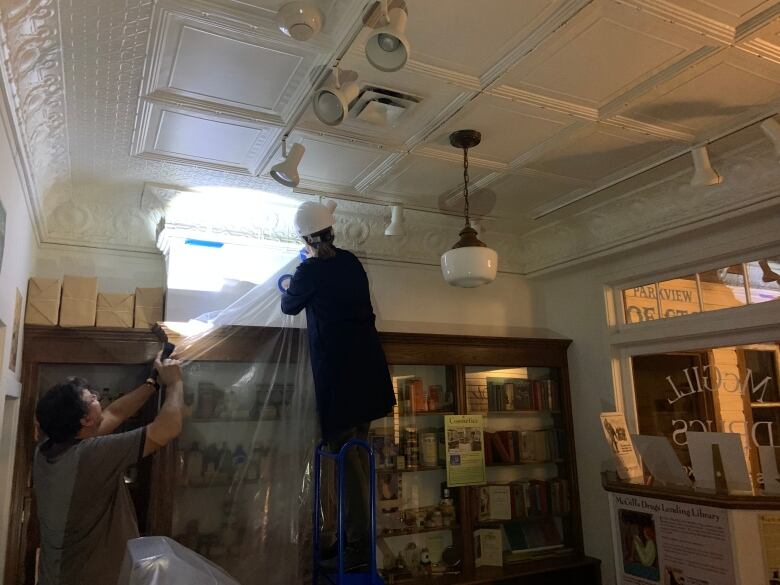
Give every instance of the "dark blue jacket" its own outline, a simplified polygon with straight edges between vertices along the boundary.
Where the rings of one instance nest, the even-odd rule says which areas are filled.
[[[350,252],[337,248],[335,257],[324,260],[313,258],[305,261],[299,265],[281,302],[282,312],[291,315],[298,314],[302,309],[306,309],[309,344],[319,417],[324,438],[329,439],[342,430],[386,416],[395,404],[393,389],[385,357],[375,325],[375,317],[371,303],[367,276],[359,260]]]

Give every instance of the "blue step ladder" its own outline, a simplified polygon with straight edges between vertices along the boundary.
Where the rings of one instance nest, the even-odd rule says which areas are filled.
[[[312,585],[321,585],[320,576],[323,580],[322,583],[329,583],[333,585],[385,585],[384,581],[378,573],[376,567],[376,486],[375,463],[373,451],[367,442],[357,439],[351,439],[342,446],[338,453],[329,451],[324,441],[320,443],[315,453],[314,470],[315,481],[314,488],[313,523],[313,562]],[[344,512],[344,465],[347,452],[353,447],[365,450],[369,460],[370,544],[370,558],[367,572],[344,572],[344,547],[345,539]],[[338,569],[336,573],[329,574],[324,572],[320,565],[320,507],[321,485],[321,461],[323,457],[333,460],[336,466],[338,493],[337,507],[338,513]]]

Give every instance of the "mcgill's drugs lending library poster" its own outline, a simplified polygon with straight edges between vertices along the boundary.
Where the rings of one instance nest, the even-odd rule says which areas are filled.
[[[617,539],[616,552],[622,557],[616,567],[621,585],[733,585],[735,579],[730,538],[730,529],[727,510],[704,506],[613,493],[610,497],[614,534]]]

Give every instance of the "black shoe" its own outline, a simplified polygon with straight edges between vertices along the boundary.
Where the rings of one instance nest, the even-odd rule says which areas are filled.
[[[369,553],[367,549],[355,547],[351,545],[347,545],[344,550],[343,561],[344,572],[354,572],[368,567],[369,561]],[[335,555],[325,560],[324,555],[320,565],[325,572],[332,573],[337,572],[339,567],[339,561],[337,543],[335,543]]]

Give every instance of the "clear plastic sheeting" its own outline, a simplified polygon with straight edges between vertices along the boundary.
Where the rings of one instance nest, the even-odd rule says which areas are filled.
[[[237,585],[239,584],[221,569],[206,559],[167,537],[145,537],[129,540],[118,584],[119,585]]]
[[[179,338],[169,330],[170,340],[177,345],[177,355],[184,361],[185,417],[182,433],[177,442],[172,507],[172,532],[175,539],[225,570],[243,585],[262,583],[267,585],[301,583],[310,578],[311,558],[312,463],[319,432],[304,316],[292,317],[281,314],[278,281],[284,273],[292,273],[299,262],[297,258],[277,274],[222,311],[202,316],[181,329],[196,332]]]

